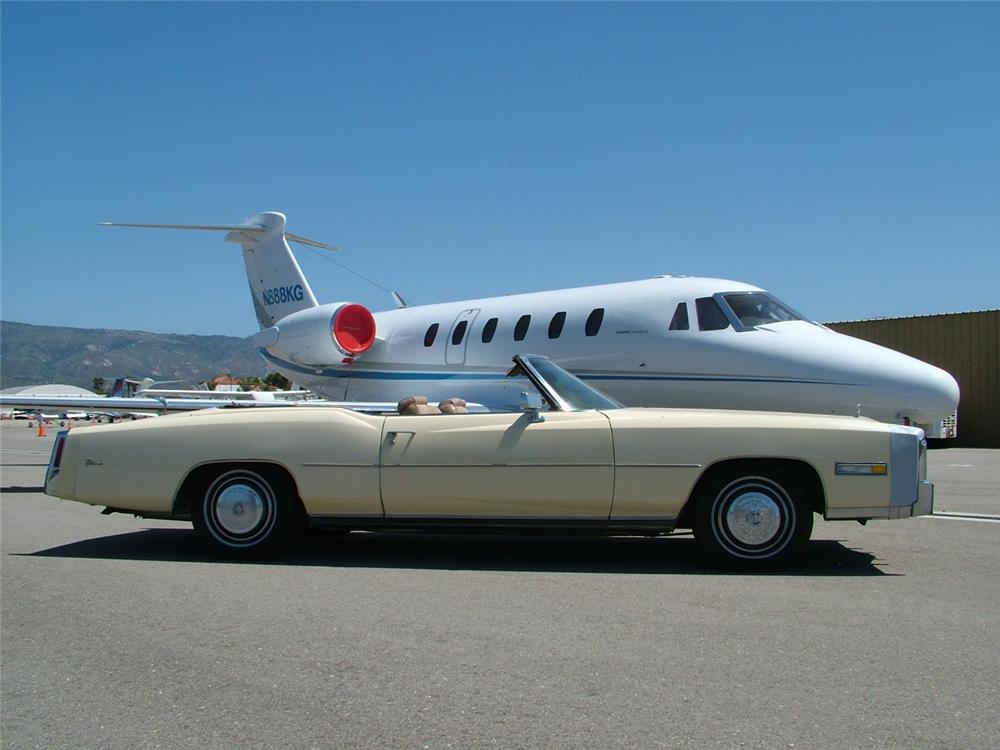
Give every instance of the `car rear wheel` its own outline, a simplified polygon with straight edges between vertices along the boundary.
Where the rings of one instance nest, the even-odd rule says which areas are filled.
[[[228,557],[242,559],[259,559],[272,556],[282,551],[293,536],[301,528],[303,517],[293,484],[283,472],[272,467],[262,466],[230,466],[214,471],[201,486],[192,515],[196,535],[213,551]]]
[[[718,473],[703,485],[699,492],[695,509],[694,529],[697,542],[708,557],[723,567],[748,571],[773,569],[785,564],[798,554],[810,535],[813,523],[812,510],[805,501],[800,484],[789,474],[779,469],[765,466],[743,466]]]

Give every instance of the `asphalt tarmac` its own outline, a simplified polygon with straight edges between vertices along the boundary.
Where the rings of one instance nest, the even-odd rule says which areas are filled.
[[[415,534],[313,534],[296,555],[280,562],[243,564],[213,561],[196,546],[189,524],[100,515],[100,509],[50,498],[40,491],[53,437],[39,438],[23,422],[0,427],[2,554],[0,613],[0,742],[4,748],[771,748],[1000,748],[1000,520],[971,516],[1000,515],[1000,450],[932,450],[929,464],[938,510],[956,515],[869,523],[818,521],[802,561],[784,573],[753,576],[720,573],[700,561],[690,536],[603,539],[468,537]]]

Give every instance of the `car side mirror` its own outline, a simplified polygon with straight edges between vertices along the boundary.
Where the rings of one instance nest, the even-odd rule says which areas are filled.
[[[539,423],[545,421],[540,411],[543,406],[543,400],[540,394],[536,392],[521,392],[521,409],[528,414],[530,423]]]

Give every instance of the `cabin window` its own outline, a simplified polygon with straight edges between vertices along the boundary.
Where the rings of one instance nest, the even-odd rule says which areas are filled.
[[[527,314],[520,317],[515,327],[514,334],[514,341],[522,341],[526,336],[530,324],[531,318],[531,314]]]
[[[489,343],[493,340],[498,324],[498,318],[494,317],[487,321],[482,331],[481,339],[484,344]]]
[[[451,343],[455,346],[461,344],[468,325],[468,320],[461,320],[456,326],[452,334]]]
[[[585,332],[588,337],[596,336],[599,331],[603,321],[604,313],[604,308],[595,308],[590,314],[587,319],[585,327]]]
[[[439,323],[432,323],[426,331],[424,338],[424,347],[431,347],[435,340],[439,327]]]
[[[730,326],[729,320],[725,315],[717,301],[712,297],[705,297],[696,299],[696,307],[699,325],[699,329],[703,331],[717,330],[721,330]]]
[[[669,326],[669,330],[689,330],[689,320],[686,302],[680,302],[677,306]]]
[[[565,324],[566,316],[566,312],[557,312],[550,321],[548,329],[548,339],[555,339],[559,337]]]

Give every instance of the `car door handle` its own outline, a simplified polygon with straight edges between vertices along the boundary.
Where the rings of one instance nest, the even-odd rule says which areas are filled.
[[[390,445],[394,445],[396,441],[398,435],[403,434],[416,435],[415,431],[403,430],[394,430],[386,433],[386,438]]]

